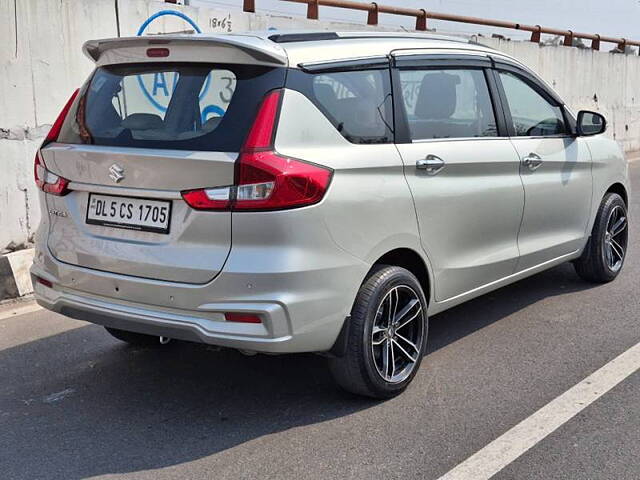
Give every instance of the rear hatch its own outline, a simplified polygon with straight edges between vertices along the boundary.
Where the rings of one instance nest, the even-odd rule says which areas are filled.
[[[181,192],[197,189],[233,185],[234,165],[262,98],[268,91],[284,86],[283,59],[247,45],[239,47],[228,41],[138,39],[91,43],[84,48],[99,65],[72,104],[57,139],[40,150],[46,170],[69,181],[69,193],[63,196],[46,195],[46,211],[50,219],[48,246],[55,258],[66,263],[114,273],[184,283],[207,283],[222,269],[231,247],[231,213],[227,211],[201,211],[190,208],[182,199]]]

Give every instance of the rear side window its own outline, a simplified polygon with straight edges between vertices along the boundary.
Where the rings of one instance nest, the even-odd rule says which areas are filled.
[[[358,144],[393,143],[393,120],[389,70],[365,70],[319,73],[308,73],[292,68],[287,81],[287,87],[300,91],[320,109],[345,139],[352,143]]]
[[[403,101],[412,140],[452,138],[485,137],[497,136],[497,126],[488,88],[483,69],[435,69],[415,70],[399,71]]]
[[[566,134],[567,130],[562,110],[559,106],[553,105],[532,87],[518,76],[508,72],[498,72],[508,104],[516,136],[552,136]]]
[[[238,152],[259,104],[266,91],[283,86],[285,73],[284,69],[240,65],[166,64],[125,65],[101,67],[96,69],[82,96],[77,100],[72,113],[65,122],[59,140],[63,143],[81,143],[114,146]]]

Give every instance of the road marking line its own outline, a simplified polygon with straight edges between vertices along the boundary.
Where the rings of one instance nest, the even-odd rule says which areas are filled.
[[[13,308],[8,309],[5,311],[0,311],[0,320],[2,320],[30,313],[41,310],[43,308],[35,302],[25,305],[21,306],[17,306]]]
[[[555,399],[515,426],[445,474],[438,480],[478,480],[489,479],[602,396],[628,377],[640,369],[640,343],[638,343]]]
[[[43,398],[43,402],[45,403],[49,403],[50,404],[58,402],[68,396],[74,393],[76,391],[72,388],[68,388],[62,391],[50,394]]]

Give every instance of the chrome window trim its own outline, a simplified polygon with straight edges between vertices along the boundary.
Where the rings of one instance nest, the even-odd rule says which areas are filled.
[[[483,137],[463,137],[443,138],[439,138],[417,139],[413,140],[409,143],[414,144],[432,143],[436,142],[438,143],[447,142],[472,141],[483,140],[481,141],[502,140],[508,140],[513,137],[503,136],[485,136]],[[517,138],[523,138],[522,136]]]

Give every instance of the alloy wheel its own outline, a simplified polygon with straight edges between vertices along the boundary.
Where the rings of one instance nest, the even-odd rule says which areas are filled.
[[[410,376],[422,352],[423,333],[425,312],[420,298],[412,288],[406,285],[400,285],[392,288],[383,298],[378,307],[374,320],[371,336],[371,347],[374,361],[377,372],[384,380],[390,383],[400,383]]]
[[[625,210],[621,205],[616,205],[612,210],[609,216],[604,237],[604,246],[603,251],[606,263],[610,270],[617,273],[621,268],[626,254],[628,235],[627,226],[628,228],[627,215]]]

